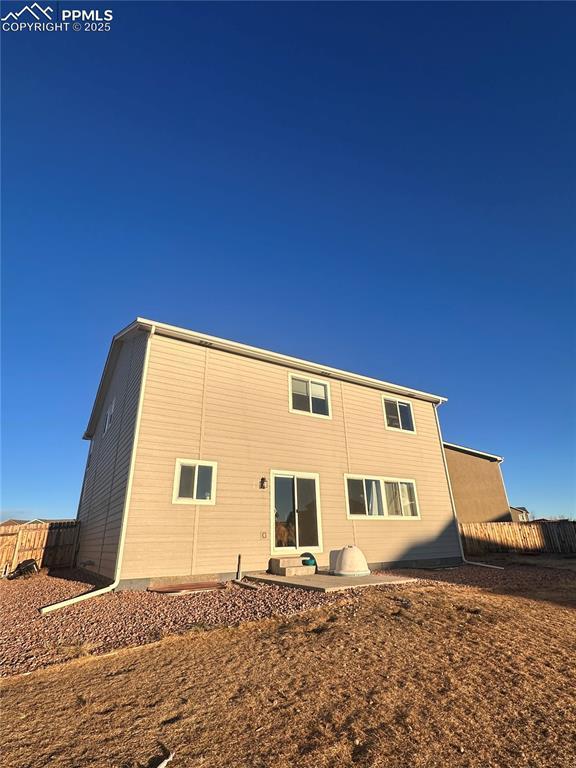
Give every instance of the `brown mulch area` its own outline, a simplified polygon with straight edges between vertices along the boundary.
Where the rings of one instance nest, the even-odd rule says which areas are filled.
[[[41,616],[37,608],[88,591],[93,586],[82,571],[55,572],[50,577],[46,572],[29,578],[0,582],[0,676],[19,674],[86,655],[99,655],[118,648],[155,642],[169,635],[180,634],[191,630],[282,616],[342,600],[342,596],[327,595],[301,590],[282,590],[278,587],[264,585],[255,591],[230,585],[221,591],[171,595],[141,591],[110,593]]]
[[[369,588],[344,601],[321,605],[307,613],[190,633],[144,647],[124,649],[105,657],[80,659],[3,682],[2,763],[6,768],[29,766],[152,768],[165,747],[176,752],[170,767],[301,768],[572,768],[576,763],[576,671],[574,663],[576,612],[570,605],[576,597],[576,574],[566,571],[519,566],[496,572],[470,566],[443,572],[416,572],[427,580],[394,588]],[[94,601],[92,619],[83,613],[84,623],[104,619]]]

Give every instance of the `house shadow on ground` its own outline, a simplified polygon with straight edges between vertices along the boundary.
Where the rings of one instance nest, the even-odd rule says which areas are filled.
[[[566,607],[576,608],[576,554],[563,556],[547,554],[520,555],[511,553],[471,558],[472,562],[498,565],[503,569],[489,568],[478,565],[461,564],[449,567],[425,568],[398,565],[385,570],[400,575],[407,575],[433,582],[472,587],[492,593],[552,603]],[[457,526],[451,521],[438,536],[408,548],[402,554],[402,560],[414,563],[430,557],[432,553],[459,552]],[[110,584],[110,580],[101,578],[82,569],[51,568],[48,576],[86,585],[85,592],[90,592]]]
[[[48,577],[53,577],[62,580],[80,583],[86,586],[86,591],[92,591],[101,588],[110,584],[111,580],[99,576],[81,568],[47,568]]]
[[[576,553],[565,555],[555,555],[548,553],[522,555],[518,553],[508,554],[488,554],[484,557],[467,558],[471,564],[465,563],[453,567],[439,568],[429,568],[397,567],[389,569],[395,573],[409,575],[434,582],[477,588],[495,594],[553,603],[565,607],[576,608]],[[451,523],[444,529],[439,537],[404,551],[402,558],[408,561],[423,558],[423,548],[433,552],[449,537],[457,535],[455,525]],[[498,568],[486,568],[479,563],[501,566]]]

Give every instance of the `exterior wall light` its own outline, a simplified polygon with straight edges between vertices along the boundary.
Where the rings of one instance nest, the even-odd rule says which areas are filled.
[[[261,478],[259,482],[259,489],[262,490],[266,490],[268,487],[268,481],[266,477],[261,477]]]

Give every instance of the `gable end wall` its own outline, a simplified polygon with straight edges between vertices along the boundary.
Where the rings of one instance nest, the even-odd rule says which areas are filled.
[[[148,333],[138,333],[124,341],[111,379],[101,413],[92,440],[92,451],[87,463],[78,513],[80,524],[77,564],[110,579],[114,578],[118,547],[133,445],[136,419]],[[115,403],[112,423],[107,432],[103,433],[107,409],[115,398]]]

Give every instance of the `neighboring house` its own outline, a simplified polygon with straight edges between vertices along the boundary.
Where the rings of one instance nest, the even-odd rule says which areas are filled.
[[[530,514],[528,509],[524,507],[520,507],[510,506],[510,511],[513,522],[530,522]]]
[[[354,543],[363,550],[372,568],[392,563],[450,564],[462,561],[436,409],[446,398],[245,345],[140,318],[114,337],[85,435],[91,442],[78,514],[80,522],[78,564],[127,586],[143,586],[151,579],[234,575],[239,554],[243,570],[266,570],[270,556],[314,553],[321,567],[328,567],[330,551]]]
[[[475,522],[499,522],[510,521],[514,519],[509,505],[501,469],[502,457],[444,441],[444,446],[458,521],[462,523]]]

